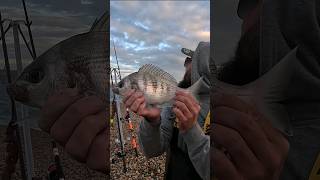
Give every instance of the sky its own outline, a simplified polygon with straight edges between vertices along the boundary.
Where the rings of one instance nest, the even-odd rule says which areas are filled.
[[[29,16],[32,22],[31,26],[36,52],[38,56],[54,45],[63,40],[77,34],[86,32],[88,32],[95,19],[100,17],[106,9],[106,1],[100,0],[30,0],[26,0],[26,4]],[[8,18],[13,20],[24,19],[24,12],[21,0],[0,0],[0,9],[3,18]],[[6,34],[6,40],[8,47],[9,57],[12,69],[15,65],[15,58],[14,51],[12,29]],[[27,49],[24,44],[22,37],[20,37],[23,64],[26,65],[32,61],[32,59]],[[0,69],[4,69],[4,61],[2,48],[2,44],[0,44]],[[22,29],[25,35],[27,35],[26,29],[23,25]]]
[[[200,41],[210,41],[210,8],[209,1],[110,1],[110,52],[111,66],[116,68],[115,54],[113,48],[113,40],[115,45],[120,68],[123,77],[136,71],[144,64],[151,63],[161,68],[174,76],[178,81],[182,79],[184,72],[183,64],[186,56],[181,53],[181,48],[185,47],[194,50]]]

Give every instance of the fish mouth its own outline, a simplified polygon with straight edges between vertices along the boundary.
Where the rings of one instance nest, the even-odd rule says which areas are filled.
[[[20,102],[27,102],[29,99],[29,95],[28,91],[26,87],[17,85],[16,84],[12,84],[8,86],[7,87],[7,91],[10,97],[11,97],[16,100]]]

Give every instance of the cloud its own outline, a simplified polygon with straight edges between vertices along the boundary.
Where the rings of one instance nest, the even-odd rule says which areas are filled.
[[[147,63],[151,63],[156,65],[172,74],[179,80],[182,78],[184,71],[183,65],[185,57],[180,51],[183,46],[191,49],[195,49],[200,41],[210,41],[210,12],[209,1],[120,1],[110,1],[111,13],[110,26],[111,40],[115,41],[120,68],[125,68],[127,73],[137,71],[140,66]],[[110,47],[111,56],[114,56],[113,47]]]

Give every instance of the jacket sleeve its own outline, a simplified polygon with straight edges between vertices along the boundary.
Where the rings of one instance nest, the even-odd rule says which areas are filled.
[[[205,180],[209,180],[210,178],[210,153],[209,155],[210,149],[210,136],[204,134],[203,130],[201,128],[198,123],[195,123],[193,127],[186,132],[184,133],[180,133],[180,134],[183,138],[183,139],[187,146],[187,149],[189,157],[194,167],[200,176]]]
[[[165,108],[162,110],[160,123],[156,124],[152,124],[148,121],[145,119],[142,120],[140,124],[138,132],[139,144],[141,149],[146,157],[149,158],[158,156],[162,154],[166,151],[169,146],[171,138],[172,138],[173,124],[169,117],[170,116],[170,112],[168,108]]]

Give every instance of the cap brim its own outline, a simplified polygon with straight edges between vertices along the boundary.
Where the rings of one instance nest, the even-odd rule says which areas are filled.
[[[194,51],[191,50],[186,48],[182,48],[181,51],[182,53],[192,58]]]

